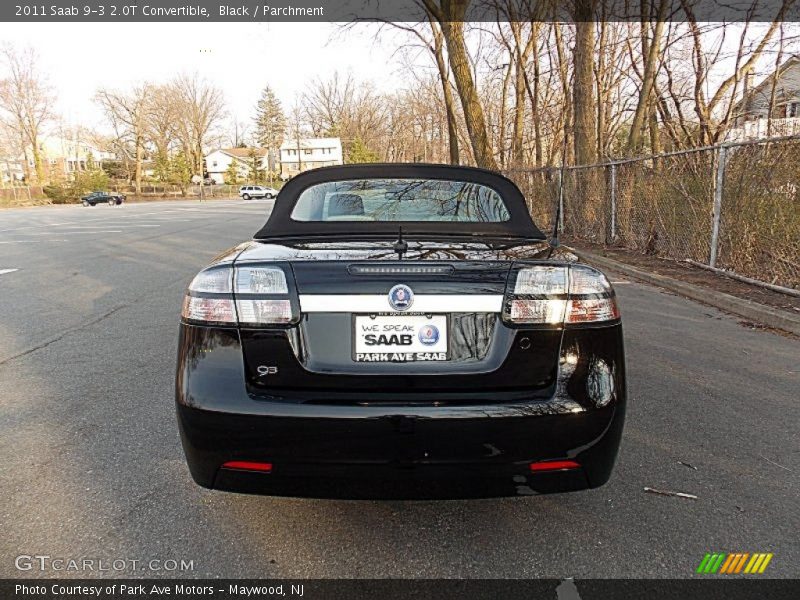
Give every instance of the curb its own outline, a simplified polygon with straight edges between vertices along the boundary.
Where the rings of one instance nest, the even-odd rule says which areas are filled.
[[[665,276],[644,271],[604,256],[570,247],[570,250],[588,262],[658,287],[674,292],[691,299],[714,307],[769,327],[782,330],[800,336],[800,315],[796,316],[790,313],[721,292],[710,293],[710,289],[681,281]]]

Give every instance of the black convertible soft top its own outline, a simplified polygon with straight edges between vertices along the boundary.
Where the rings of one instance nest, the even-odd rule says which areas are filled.
[[[442,235],[455,235],[497,237],[521,237],[535,239],[546,239],[532,221],[522,193],[512,181],[498,173],[480,168],[437,164],[401,163],[350,165],[318,168],[298,174],[286,184],[280,192],[268,221],[253,237],[257,240],[273,240],[282,238],[370,236],[397,236],[400,225],[404,234],[433,236]],[[388,222],[372,221],[331,221],[323,222],[294,220],[290,217],[300,195],[308,187],[322,183],[363,179],[383,179],[388,178],[430,180],[446,180],[480,184],[495,190],[503,200],[510,216],[506,222],[459,222],[417,221]]]

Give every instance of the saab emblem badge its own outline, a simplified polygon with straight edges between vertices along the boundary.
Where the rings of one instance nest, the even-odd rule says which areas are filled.
[[[433,325],[425,325],[419,330],[418,334],[418,338],[421,343],[427,346],[435,345],[439,340],[439,331],[437,327]]]
[[[414,295],[411,289],[407,286],[403,284],[393,286],[389,292],[388,299],[390,306],[395,310],[400,311],[404,311],[410,308],[413,302]]]

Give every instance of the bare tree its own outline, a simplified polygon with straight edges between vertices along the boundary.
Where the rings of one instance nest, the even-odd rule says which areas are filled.
[[[184,74],[175,78],[170,85],[173,94],[176,114],[176,133],[189,162],[193,175],[203,175],[204,153],[209,142],[226,115],[223,92],[197,74],[189,75]]]
[[[171,88],[167,85],[152,85],[149,89],[149,93],[145,103],[146,121],[145,125],[147,138],[155,151],[155,155],[165,157],[169,155],[176,138],[176,107]]]
[[[44,167],[40,145],[43,126],[53,117],[52,106],[54,99],[52,91],[45,79],[38,71],[37,58],[32,49],[16,50],[9,45],[4,45],[0,53],[6,72],[6,77],[0,81],[0,115],[6,126],[15,131],[25,151],[26,156],[29,152],[33,162],[35,181],[42,183],[45,179]],[[27,155],[25,160],[26,177],[30,180],[30,175],[27,171]]]
[[[574,75],[573,86],[574,136],[575,160],[577,164],[590,164],[596,162],[596,133],[597,129],[595,104],[593,64],[595,32],[594,13],[596,0],[574,0],[575,44],[573,53]]]
[[[440,24],[429,15],[427,21],[427,29],[424,23],[412,24],[411,25],[395,22],[386,22],[387,25],[413,35],[418,41],[420,45],[428,51],[435,61],[446,115],[447,123],[449,151],[449,163],[454,164],[460,164],[460,158],[458,132],[458,116],[450,76],[450,71],[446,54],[443,34]]]
[[[641,54],[644,59],[644,66],[638,102],[630,129],[628,140],[628,148],[629,152],[635,151],[640,143],[644,123],[650,116],[654,107],[652,96],[658,71],[659,62],[661,54],[661,43],[667,12],[668,0],[659,0],[658,10],[655,19],[655,23],[652,28],[652,38],[648,32],[651,28],[649,22],[643,17],[641,25]],[[644,0],[642,4],[646,9],[646,14],[650,13],[648,0]]]
[[[307,123],[315,136],[336,136],[342,139],[345,158],[349,157],[350,148],[357,140],[374,152],[384,143],[388,116],[388,107],[384,96],[377,93],[374,86],[366,82],[357,82],[351,74],[344,76],[335,71],[329,79],[318,79],[310,83],[301,99]]]
[[[469,1],[462,0],[422,0],[429,18],[436,21],[440,26],[445,43],[451,71],[457,88],[475,160],[478,166],[493,169],[498,168],[487,130],[486,121],[473,75],[464,35],[464,21]]]
[[[739,89],[739,85],[754,68],[768,47],[774,34],[783,22],[787,11],[795,0],[783,0],[774,17],[755,43],[751,46],[745,42],[749,32],[756,4],[752,5],[744,20],[731,74],[724,78],[713,93],[708,91],[710,67],[714,62],[713,58],[721,53],[722,43],[718,42],[717,50],[709,51],[705,46],[705,38],[703,29],[696,19],[692,4],[685,0],[681,0],[681,5],[686,15],[693,50],[692,61],[694,68],[693,77],[694,81],[693,108],[699,123],[699,131],[695,143],[702,145],[718,141],[728,128],[732,117],[732,108]],[[722,35],[717,34],[717,39],[724,39],[726,27],[723,23],[717,27],[718,31],[722,31]]]
[[[148,101],[150,97],[151,89],[149,85],[142,84],[127,92],[122,92],[105,89],[99,89],[95,95],[95,100],[102,108],[118,136],[119,143],[123,146],[126,142],[132,146],[134,163],[133,176],[136,194],[141,195],[142,163],[144,158],[146,137],[148,125]]]

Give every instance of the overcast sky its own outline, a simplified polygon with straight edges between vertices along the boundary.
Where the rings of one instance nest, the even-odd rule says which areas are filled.
[[[90,98],[99,87],[126,88],[140,81],[162,82],[181,72],[199,72],[224,90],[228,109],[240,121],[249,123],[262,88],[267,84],[271,85],[288,111],[296,92],[301,91],[313,78],[325,77],[337,69],[342,72],[350,70],[360,79],[368,79],[385,89],[397,88],[395,69],[390,65],[393,47],[378,47],[366,33],[343,32],[333,23],[191,23],[169,24],[80,23],[76,24],[34,23],[17,24],[1,23],[0,40],[18,47],[31,46],[37,51],[42,69],[47,75],[58,96],[58,110],[68,123],[76,123],[92,127],[102,126],[102,115]]]

